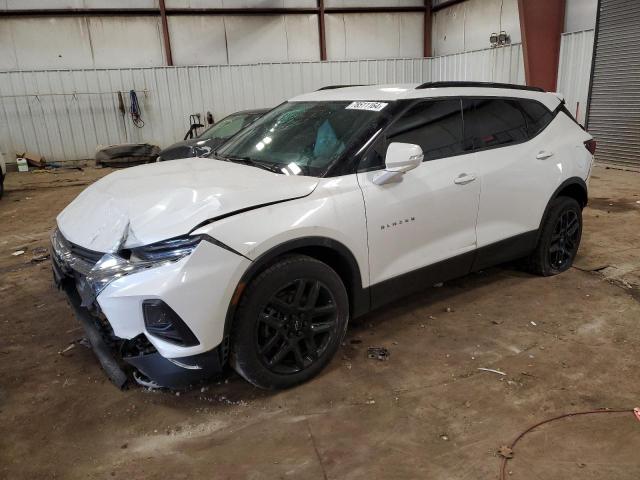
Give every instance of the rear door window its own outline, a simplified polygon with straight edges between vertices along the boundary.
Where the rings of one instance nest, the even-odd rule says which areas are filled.
[[[527,140],[527,124],[524,116],[517,102],[509,99],[483,98],[473,99],[464,98],[462,102],[464,129],[464,147],[466,151],[505,146]]]
[[[435,100],[423,101],[413,106],[394,122],[387,134],[388,142],[398,142],[416,144],[422,148],[425,161],[456,155],[462,153],[462,127],[461,104],[459,99],[446,99],[442,100]]]
[[[533,100],[527,100],[523,99],[518,101],[526,120],[528,137],[531,138],[535,136],[547,126],[553,119],[553,115],[545,106],[538,102]]]

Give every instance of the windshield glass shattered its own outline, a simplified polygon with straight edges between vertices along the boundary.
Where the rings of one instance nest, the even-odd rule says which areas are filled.
[[[223,146],[215,153],[217,157],[231,161],[235,161],[289,175],[323,176],[331,165],[353,152],[355,147],[364,145],[370,136],[372,131],[379,127],[388,103],[376,102],[327,101],[323,102],[289,102],[279,106],[251,125]]]

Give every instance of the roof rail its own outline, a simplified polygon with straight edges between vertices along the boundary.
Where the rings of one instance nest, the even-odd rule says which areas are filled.
[[[455,87],[470,87],[493,88],[498,88],[522,90],[541,92],[546,92],[542,88],[530,86],[503,83],[487,82],[465,81],[438,81],[436,82],[429,82],[419,85],[416,89],[438,88]]]
[[[357,84],[359,85],[330,85],[322,87],[315,91],[329,90],[351,87],[365,86],[361,84]]]

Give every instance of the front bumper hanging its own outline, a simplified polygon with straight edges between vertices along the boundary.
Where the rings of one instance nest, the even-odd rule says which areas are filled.
[[[70,304],[77,318],[82,325],[88,340],[94,353],[108,377],[118,388],[123,389],[127,386],[129,379],[126,373],[120,366],[117,360],[110,349],[105,342],[101,333],[97,326],[93,317],[86,308],[80,306],[81,302],[80,297],[74,286],[68,282],[62,282],[61,286],[67,295]]]
[[[93,351],[103,369],[112,383],[122,390],[130,384],[131,374],[135,369],[149,380],[149,384],[172,389],[184,388],[209,379],[221,373],[226,362],[227,352],[225,344],[201,354],[173,359],[168,359],[159,354],[144,335],[129,340],[116,337],[111,329],[107,319],[101,314],[97,302],[87,307],[83,306],[81,297],[78,290],[78,283],[82,281],[82,275],[77,272],[64,268],[52,251],[52,261],[54,282],[57,288],[65,292],[69,303],[83,328]]]

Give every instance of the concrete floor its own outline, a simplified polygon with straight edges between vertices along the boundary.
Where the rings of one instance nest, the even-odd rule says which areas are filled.
[[[344,346],[324,373],[310,383],[284,392],[257,391],[233,374],[204,388],[181,393],[151,392],[137,387],[121,393],[107,381],[90,350],[79,345],[63,354],[57,353],[83,336],[63,297],[51,287],[49,261],[32,263],[33,249],[45,246],[56,214],[86,185],[107,171],[90,169],[81,172],[9,174],[0,211],[0,479],[61,478],[171,478],[260,479],[283,478],[320,479],[358,479],[363,478],[496,479],[500,463],[495,451],[531,424],[567,412],[605,408],[634,408],[638,400],[640,246],[640,174],[596,167],[591,186],[591,206],[585,212],[585,230],[577,268],[554,278],[536,278],[509,266],[485,271],[415,295],[351,324]],[[640,423],[630,414],[606,414],[559,420],[524,436],[508,466],[512,479],[640,479]],[[367,359],[367,346],[389,347],[391,356],[386,362]],[[502,370],[505,376],[477,369],[481,367]],[[25,255],[10,255],[21,248]]]

